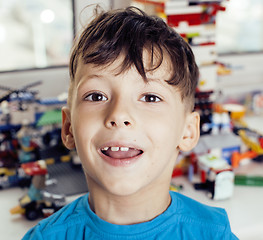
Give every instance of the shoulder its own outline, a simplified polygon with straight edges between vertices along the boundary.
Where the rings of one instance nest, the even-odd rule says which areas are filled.
[[[183,195],[179,193],[173,192],[172,194],[171,192],[172,200],[176,202],[177,206],[177,213],[179,213],[187,217],[201,221],[207,222],[211,224],[224,225],[229,222],[227,214],[225,210],[221,208],[209,206],[201,203],[195,200]]]
[[[67,205],[49,217],[39,222],[36,226],[29,230],[25,236],[24,236],[23,240],[30,239],[45,239],[47,238],[43,236],[47,236],[51,233],[53,234],[57,232],[58,233],[61,231],[65,231],[66,228],[70,228],[75,226],[81,223],[88,221],[88,219],[86,211],[86,206],[88,203],[88,194],[86,194]]]
[[[88,195],[84,195],[64,207],[52,215],[48,218],[43,220],[38,224],[42,225],[42,229],[43,228],[58,226],[65,223],[69,224],[82,216],[86,216],[86,206],[88,203]]]
[[[171,192],[172,202],[176,207],[174,207],[174,220],[176,219],[177,223],[181,225],[184,230],[185,234],[193,234],[193,236],[200,236],[199,240],[200,239],[206,239],[213,236],[213,239],[237,239],[231,231],[229,220],[227,214],[225,210],[221,208],[209,206],[201,203],[188,197],[176,192]],[[201,235],[205,236],[207,237],[201,237]]]

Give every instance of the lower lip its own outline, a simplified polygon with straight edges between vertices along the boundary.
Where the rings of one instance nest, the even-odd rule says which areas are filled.
[[[103,160],[112,166],[117,167],[126,167],[130,166],[134,164],[139,160],[142,155],[143,154],[140,154],[136,156],[131,158],[121,159],[112,158],[105,155],[101,152],[99,152],[99,153]]]

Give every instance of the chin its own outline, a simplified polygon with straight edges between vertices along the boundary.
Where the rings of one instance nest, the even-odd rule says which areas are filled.
[[[119,184],[119,183],[117,184],[108,186],[108,190],[107,191],[111,193],[113,195],[122,197],[126,197],[134,195],[138,192],[139,192],[141,188],[140,187],[130,183],[128,184]]]

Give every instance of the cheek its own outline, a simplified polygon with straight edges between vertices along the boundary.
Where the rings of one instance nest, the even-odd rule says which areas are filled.
[[[73,127],[76,133],[76,134],[81,135],[86,134],[92,131],[93,128],[95,128],[99,121],[100,123],[101,119],[100,117],[99,119],[98,113],[93,111],[89,111],[89,109],[85,107],[81,106],[83,107],[76,107],[73,111],[72,116],[74,116],[73,120],[72,121]],[[100,122],[99,120],[100,118]]]
[[[144,127],[148,129],[148,132],[156,142],[160,143],[162,146],[171,142],[173,142],[173,144],[178,143],[181,138],[183,131],[183,129],[184,125],[182,120],[177,117],[175,117],[176,115],[177,114],[169,113],[164,117],[163,115],[159,115],[159,116],[152,119],[150,123],[146,124],[145,122]]]
[[[96,121],[93,121],[93,119],[84,114],[84,115],[75,114],[75,120],[74,118],[72,122],[73,126],[73,134],[75,141],[77,149],[78,150],[86,149],[90,143],[92,138],[93,132],[95,130],[96,126]]]

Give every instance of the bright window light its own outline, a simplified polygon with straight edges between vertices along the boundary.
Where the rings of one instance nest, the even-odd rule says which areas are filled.
[[[53,22],[55,18],[55,14],[52,10],[48,9],[46,9],[42,11],[40,15],[40,18],[43,23],[49,23]]]

